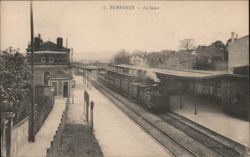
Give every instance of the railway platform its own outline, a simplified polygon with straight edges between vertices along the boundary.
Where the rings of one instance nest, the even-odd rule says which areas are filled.
[[[59,125],[63,112],[64,111],[67,99],[65,98],[56,97],[54,106],[52,110],[48,116],[40,130],[38,132],[35,138],[35,142],[33,143],[29,143],[23,147],[23,148],[17,156],[20,157],[46,157],[46,151],[50,146],[50,141],[54,140],[53,139],[53,137]]]
[[[62,139],[59,148],[58,152],[58,157],[78,157],[82,156],[95,157],[99,157],[103,156],[101,149],[98,142],[95,137],[90,130],[91,130],[85,118],[84,111],[84,99],[83,97],[84,87],[80,80],[76,82],[76,86],[73,88],[71,88],[71,103],[69,106],[68,114],[65,125],[62,135]]]
[[[248,147],[250,147],[250,123],[246,121],[233,117],[224,113],[223,112],[221,107],[218,103],[211,101],[204,101],[204,99],[198,97],[198,98],[194,100],[193,96],[187,95],[183,95],[182,98],[182,107],[180,107],[180,97],[178,96],[171,96],[170,101],[170,107],[172,111],[193,121],[205,127],[222,135],[239,143]],[[194,105],[196,101],[197,107],[196,105],[197,111],[197,115],[193,114],[195,113],[195,107]]]
[[[125,157],[134,156],[149,156],[166,157],[171,156],[169,152],[149,135],[126,115],[119,109],[107,98],[103,95],[96,89],[92,85],[91,90],[85,87],[84,89],[87,90],[90,96],[90,101],[93,100],[95,104],[94,109],[94,134],[100,145],[104,156],[127,156]],[[83,83],[82,77],[75,76],[76,86]],[[83,91],[82,94],[83,97]]]

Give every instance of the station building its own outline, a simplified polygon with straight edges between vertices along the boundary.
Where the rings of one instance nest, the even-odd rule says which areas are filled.
[[[39,33],[38,37],[35,37],[34,42],[34,62],[33,60],[34,68],[34,82],[36,86],[51,86],[53,87],[53,91],[55,96],[69,97],[70,95],[70,86],[72,78],[72,77],[70,73],[70,49],[64,47],[63,44],[63,38],[59,37],[57,38],[57,42],[55,43],[50,41],[44,42],[43,41],[40,34]],[[27,49],[28,62],[30,62],[30,44]]]

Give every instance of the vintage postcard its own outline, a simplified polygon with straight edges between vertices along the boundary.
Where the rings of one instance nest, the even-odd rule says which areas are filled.
[[[15,1],[1,0],[0,5],[0,93],[1,115],[1,157],[157,157],[185,157],[189,156],[202,157],[250,157],[249,89],[249,1],[229,1],[225,0],[201,1],[186,1],[164,0],[157,1],[107,0],[99,1],[77,0],[72,1],[62,0],[51,1],[47,0]]]

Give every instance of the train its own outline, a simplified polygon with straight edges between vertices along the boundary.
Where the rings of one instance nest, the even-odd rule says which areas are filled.
[[[168,110],[169,108],[169,95],[166,93],[164,94],[160,92],[159,83],[153,81],[149,82],[144,82],[138,81],[137,77],[133,75],[126,74],[121,72],[113,71],[107,71],[105,72],[103,71],[98,73],[97,77],[98,81],[102,83],[116,91],[126,96],[136,102],[143,107],[152,112],[164,112]]]

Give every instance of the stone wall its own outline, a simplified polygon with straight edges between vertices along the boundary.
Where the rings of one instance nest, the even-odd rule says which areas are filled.
[[[11,133],[11,155],[12,157],[16,157],[21,149],[28,143],[28,139],[29,125],[29,117],[26,118],[18,123],[14,126],[13,127]]]

